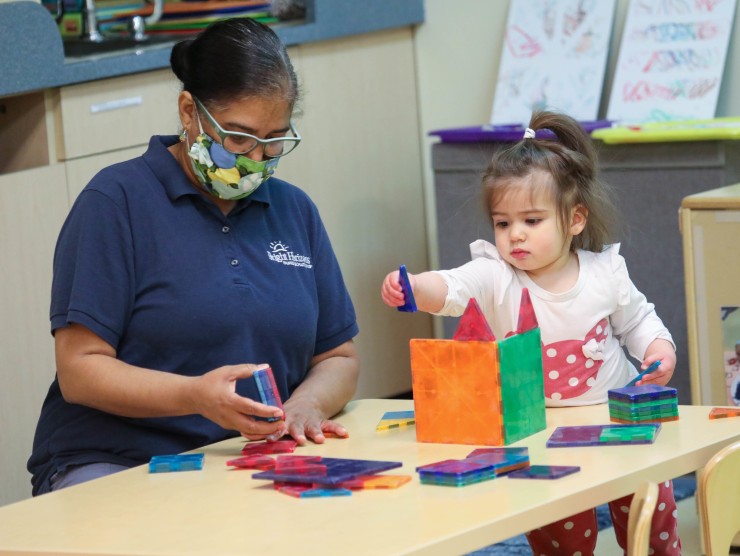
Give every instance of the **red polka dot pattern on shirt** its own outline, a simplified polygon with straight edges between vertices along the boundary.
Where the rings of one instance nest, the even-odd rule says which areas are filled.
[[[582,395],[594,386],[599,369],[603,363],[602,356],[603,346],[608,334],[608,319],[602,319],[591,329],[583,340],[565,340],[544,345],[542,351],[545,388],[546,397],[555,400],[569,399]]]

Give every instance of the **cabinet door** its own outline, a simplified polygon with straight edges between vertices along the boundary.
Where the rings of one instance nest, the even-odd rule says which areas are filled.
[[[692,404],[730,406],[725,363],[725,356],[740,338],[724,338],[730,330],[723,330],[722,315],[723,308],[740,306],[740,290],[737,285],[740,274],[740,210],[701,210],[683,208],[682,215],[686,276],[690,363],[692,387]],[[725,340],[732,344],[727,346]]]
[[[41,405],[55,372],[53,340],[49,330],[49,310],[53,252],[58,234],[68,210],[64,165],[55,165],[0,176],[0,285],[0,419],[3,427],[0,439],[0,506],[30,496],[30,477],[26,470],[26,463],[31,451],[33,437]]]
[[[412,30],[402,29],[301,46],[291,50],[290,54],[306,90],[302,116],[296,124],[304,139],[298,149],[281,161],[276,175],[304,189],[317,204],[337,255],[358,316],[360,333],[356,341],[361,358],[362,370],[357,394],[359,398],[391,396],[411,390],[409,339],[432,337],[432,318],[427,314],[400,313],[384,305],[380,299],[380,286],[385,274],[405,263],[412,273],[428,269],[425,228],[422,168],[418,124]]]
[[[82,190],[95,175],[97,173],[104,168],[113,164],[131,159],[140,155],[146,150],[146,145],[141,145],[135,147],[67,161],[66,168],[67,187],[70,207]]]
[[[69,159],[147,144],[152,134],[177,134],[180,125],[177,107],[179,82],[169,69],[139,74],[62,87],[60,93],[57,122],[61,124],[60,142],[57,146],[61,158]]]

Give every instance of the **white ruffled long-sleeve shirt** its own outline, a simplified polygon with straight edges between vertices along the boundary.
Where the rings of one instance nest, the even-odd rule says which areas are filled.
[[[475,297],[497,338],[502,339],[516,330],[522,289],[528,288],[541,333],[546,405],[552,407],[587,405],[607,402],[607,390],[625,386],[638,372],[620,346],[625,346],[631,355],[641,361],[650,343],[659,337],[673,343],[671,335],[655,312],[654,307],[630,280],[624,259],[619,254],[619,244],[612,245],[600,253],[578,250],[579,274],[576,284],[567,292],[553,293],[538,286],[526,273],[511,266],[502,258],[494,245],[482,239],[470,244],[472,261],[456,269],[436,271],[446,282],[448,291],[444,306],[437,314],[445,316],[458,316],[462,314],[470,298]]]

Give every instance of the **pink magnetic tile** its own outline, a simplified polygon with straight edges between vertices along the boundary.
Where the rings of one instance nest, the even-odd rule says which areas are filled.
[[[275,459],[269,456],[259,454],[255,455],[245,456],[226,461],[227,466],[244,469],[254,469],[267,470],[275,468]]]
[[[311,486],[307,485],[293,485],[289,486],[282,486],[276,489],[280,492],[287,495],[300,498],[303,493],[312,488]]]
[[[248,442],[242,449],[242,454],[246,455],[292,453],[297,446],[297,442],[294,440],[279,440],[272,442],[263,441],[255,442]]]
[[[299,455],[278,455],[276,461],[276,468],[291,467],[299,467],[303,465],[320,463],[323,457],[319,456]]]

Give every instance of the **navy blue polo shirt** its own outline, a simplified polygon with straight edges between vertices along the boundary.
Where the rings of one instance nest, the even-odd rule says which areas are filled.
[[[52,331],[76,322],[88,328],[115,348],[119,359],[133,365],[193,377],[225,365],[249,363],[270,363],[283,401],[304,379],[313,356],[330,350],[353,338],[358,332],[354,309],[316,205],[299,189],[273,176],[227,216],[193,187],[168,149],[178,138],[154,136],[144,156],[109,167],[98,173],[78,197],[60,233],[55,253],[50,317]],[[145,463],[152,455],[179,453],[236,435],[198,415],[143,419],[123,418],[64,401],[56,378],[44,402],[28,466],[35,494],[46,491],[52,474],[71,465],[102,461],[131,466]],[[253,380],[243,380],[238,383],[238,393],[260,400]]]

